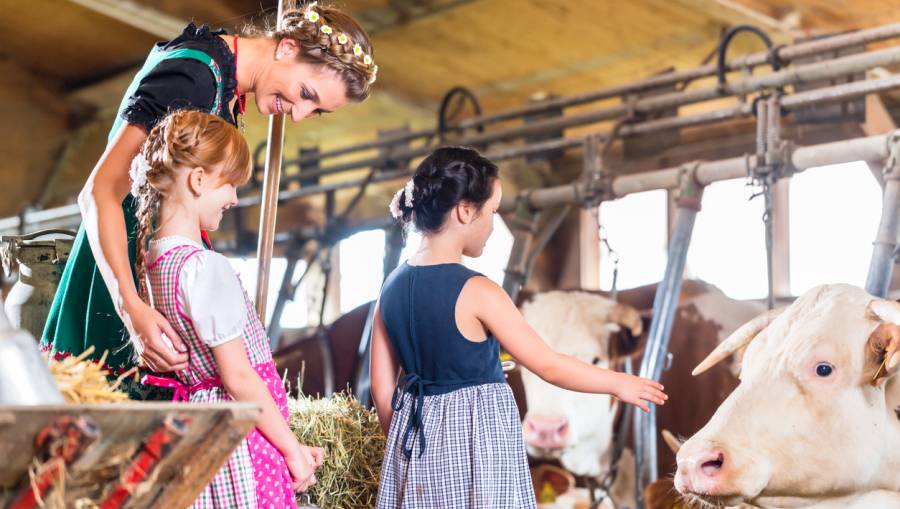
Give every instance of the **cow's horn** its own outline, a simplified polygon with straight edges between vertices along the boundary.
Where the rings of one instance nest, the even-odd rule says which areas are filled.
[[[641,335],[643,325],[640,314],[636,309],[628,305],[620,303],[615,303],[610,310],[608,316],[608,320],[628,328],[631,332],[633,336],[637,337]]]
[[[662,429],[661,434],[664,441],[673,453],[677,454],[682,444],[668,429]]]
[[[748,322],[739,328],[717,346],[692,372],[693,376],[703,373],[722,360],[728,357],[742,347],[748,344],[782,312],[784,308],[770,310]]]

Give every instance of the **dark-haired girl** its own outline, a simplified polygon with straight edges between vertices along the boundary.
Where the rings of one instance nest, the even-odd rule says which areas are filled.
[[[383,430],[388,436],[378,501],[378,508],[515,508],[536,507],[516,405],[499,363],[501,345],[527,368],[551,384],[575,391],[610,394],[647,411],[647,402],[662,404],[667,398],[660,383],[604,369],[552,351],[523,318],[507,294],[497,284],[460,264],[463,256],[479,257],[492,231],[493,217],[499,207],[502,192],[496,166],[471,148],[439,148],[419,165],[414,176],[395,196],[390,208],[393,215],[423,233],[420,249],[385,280],[375,314],[371,372],[373,394]]]

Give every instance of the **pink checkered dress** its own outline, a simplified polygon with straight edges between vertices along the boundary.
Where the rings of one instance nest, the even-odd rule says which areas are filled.
[[[188,368],[175,374],[178,382],[154,377],[147,377],[145,384],[176,386],[176,399],[183,397],[193,403],[223,402],[233,400],[222,387],[218,377],[218,371],[211,349],[199,337],[179,300],[179,279],[186,261],[204,250],[190,244],[182,244],[168,250],[147,267],[155,307],[164,315],[189,348],[190,363]],[[280,452],[255,428],[238,447],[227,462],[191,506],[197,508],[254,508],[277,509],[297,507],[288,469]],[[251,364],[266,384],[284,418],[288,417],[285,389],[277,374],[265,330],[244,290],[243,297],[246,304],[246,319],[243,331],[244,345]]]

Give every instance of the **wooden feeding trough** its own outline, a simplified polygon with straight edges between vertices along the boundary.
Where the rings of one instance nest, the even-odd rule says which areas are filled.
[[[126,402],[110,404],[78,405],[0,406],[0,508],[23,509],[36,507],[67,508],[184,508],[191,504],[259,419],[259,408],[248,403],[195,404]]]

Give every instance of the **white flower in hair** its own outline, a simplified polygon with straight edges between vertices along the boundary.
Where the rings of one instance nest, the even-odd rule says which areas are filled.
[[[362,55],[363,54],[363,50],[360,44],[356,43],[353,47],[353,51],[354,55],[358,57]]]
[[[405,194],[405,204],[407,208],[412,208],[413,204],[413,197],[414,183],[411,178],[405,185],[405,186],[397,191],[390,202],[389,209],[392,216],[396,219],[400,219],[403,213],[400,207],[400,202],[401,194]]]
[[[345,34],[341,32],[338,36],[338,43],[343,45],[348,43],[347,42],[349,41],[349,37]]]
[[[369,85],[375,82],[377,78],[378,67],[379,66],[375,65],[372,71],[372,75],[369,81]]]
[[[320,31],[327,35],[329,35],[333,33],[333,29],[329,26],[327,25],[323,25],[320,27]]]
[[[413,200],[414,182],[411,178],[406,184],[404,188],[405,196],[405,203],[408,209],[413,207]]]
[[[394,195],[390,203],[389,207],[390,213],[393,218],[398,219],[402,216],[402,212],[400,209],[400,196],[404,189],[399,189]]]
[[[138,153],[132,161],[129,171],[129,175],[131,180],[131,194],[135,197],[139,197],[140,191],[147,181],[147,174],[150,168],[149,162],[142,153]]]
[[[313,2],[306,8],[306,12],[304,14],[304,18],[309,21],[314,23],[318,21],[320,17],[318,13],[313,9],[317,6],[317,2]]]
[[[373,61],[370,55],[366,54],[363,58],[363,61],[366,66],[371,65]]]

